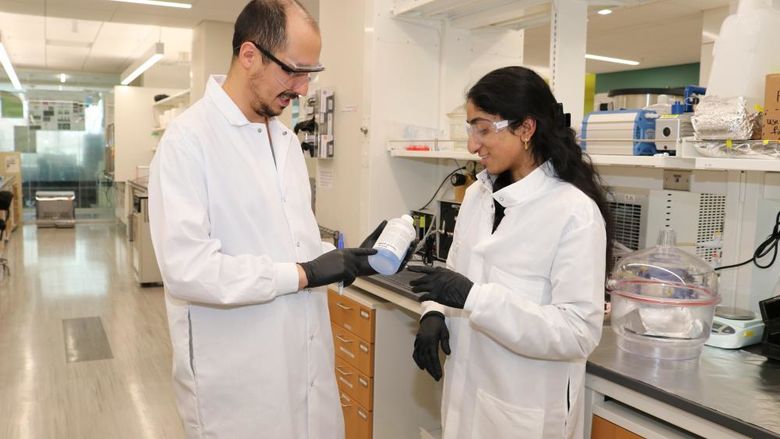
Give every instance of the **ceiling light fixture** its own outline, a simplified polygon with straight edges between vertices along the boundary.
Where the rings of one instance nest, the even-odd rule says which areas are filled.
[[[15,89],[21,91],[23,89],[16,73],[14,69],[9,56],[7,52],[1,39],[0,40],[0,61],[9,79],[13,85]]]
[[[177,8],[188,9],[192,8],[192,5],[188,3],[182,3],[169,1],[151,0],[113,0],[111,1],[138,4],[156,6]]]
[[[59,76],[60,83],[65,83],[67,79],[67,75],[63,73],[62,72]]]
[[[612,9],[606,8],[604,9],[599,10],[596,12],[600,15],[608,15],[612,13],[613,12]]]
[[[617,58],[603,56],[587,54],[586,53],[585,58],[588,59],[602,61],[630,65],[634,66],[641,64],[637,61],[629,60]]]
[[[160,42],[154,44],[146,54],[127,68],[120,76],[120,83],[123,85],[128,85],[139,76],[162,58],[164,54],[164,44]]]

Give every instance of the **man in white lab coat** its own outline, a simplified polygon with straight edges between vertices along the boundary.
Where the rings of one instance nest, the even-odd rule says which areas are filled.
[[[211,76],[204,96],[169,125],[153,161],[149,185],[150,217],[153,243],[166,288],[166,303],[174,355],[173,368],[177,404],[188,438],[221,438],[326,439],[343,437],[343,420],[334,373],[334,356],[324,284],[341,281],[348,285],[358,275],[374,274],[365,261],[374,250],[350,249],[325,251],[310,204],[311,196],[303,155],[296,136],[276,118],[296,95],[305,95],[312,74],[323,69],[319,64],[321,42],[317,24],[298,3],[291,0],[251,0],[236,20],[233,42],[233,59],[227,77]]]

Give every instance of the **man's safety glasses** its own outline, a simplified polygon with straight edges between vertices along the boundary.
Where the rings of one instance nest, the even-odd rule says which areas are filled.
[[[289,81],[284,85],[288,86],[293,83],[311,82],[316,78],[316,74],[326,69],[322,65],[310,66],[291,66],[283,62],[276,57],[269,51],[265,49],[252,40],[251,42],[260,52],[263,55],[279,66],[287,75]]]

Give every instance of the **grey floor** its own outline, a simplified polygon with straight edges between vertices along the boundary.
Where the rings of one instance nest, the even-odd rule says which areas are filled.
[[[183,434],[175,408],[170,378],[170,351],[162,288],[140,288],[133,279],[123,230],[112,223],[78,224],[75,229],[38,229],[32,225],[20,227],[13,234],[5,251],[13,274],[0,284],[0,438],[26,439],[71,438],[181,438]]]

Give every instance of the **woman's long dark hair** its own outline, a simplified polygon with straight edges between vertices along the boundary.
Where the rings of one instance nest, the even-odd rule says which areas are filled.
[[[608,275],[612,267],[612,242],[614,235],[613,221],[606,198],[606,192],[600,176],[595,170],[588,156],[584,154],[575,139],[575,132],[567,126],[562,108],[543,79],[533,71],[524,67],[514,66],[501,68],[490,72],[478,81],[467,93],[467,99],[483,111],[514,122],[510,125],[510,129],[515,130],[528,118],[536,120],[536,129],[531,139],[531,151],[537,164],[541,164],[549,160],[561,180],[572,184],[592,199],[598,207],[603,217],[606,227],[607,244],[606,249],[606,267]]]

